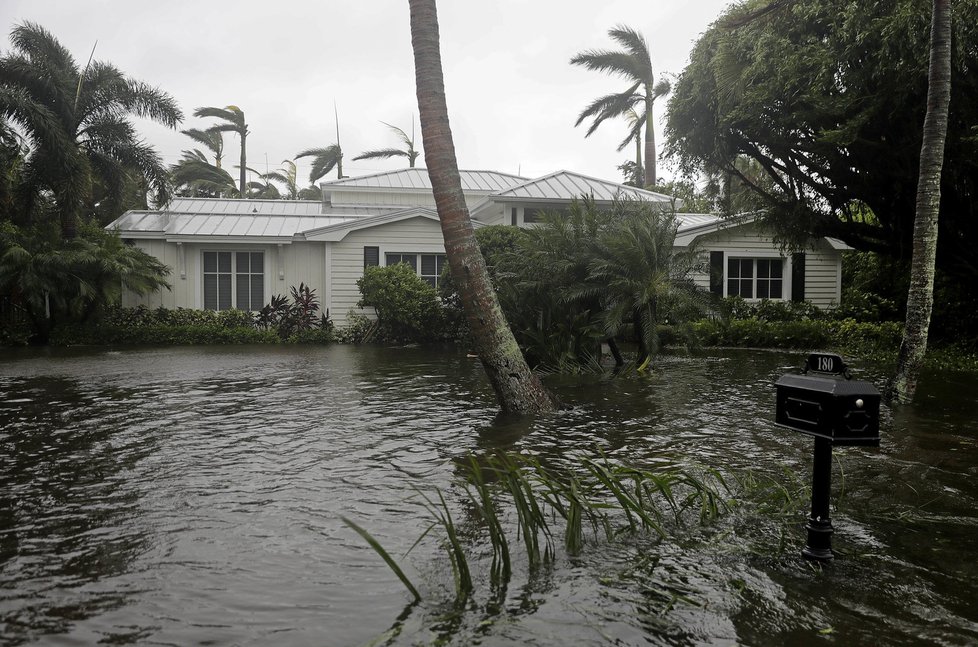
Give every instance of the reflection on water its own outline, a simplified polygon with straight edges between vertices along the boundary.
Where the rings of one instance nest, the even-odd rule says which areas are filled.
[[[457,458],[501,449],[532,455],[550,466],[572,468],[579,457],[601,452],[613,459],[648,468],[691,461],[736,475],[751,470],[804,484],[809,479],[811,440],[773,427],[774,381],[801,358],[776,353],[720,352],[693,357],[665,356],[652,376],[628,379],[550,377],[550,385],[574,408],[535,420],[500,419],[478,362],[449,349],[218,347],[109,351],[5,351],[0,361],[0,644],[237,644],[344,645],[365,643],[399,623],[391,644],[412,644],[442,635],[454,644],[781,644],[966,644],[978,641],[978,539],[977,380],[968,376],[928,376],[916,406],[884,411],[882,449],[837,449],[834,498],[835,545],[844,556],[827,572],[814,571],[798,558],[806,501],[800,501],[793,524],[744,506],[713,526],[661,545],[642,539],[592,545],[584,554],[515,578],[507,590],[489,592],[483,583],[465,614],[446,614],[452,574],[434,538],[422,542],[403,563],[429,597],[415,608],[390,570],[338,518],[344,514],[367,528],[395,556],[406,552],[431,523],[413,488],[442,488],[469,533],[479,528],[458,487]]]

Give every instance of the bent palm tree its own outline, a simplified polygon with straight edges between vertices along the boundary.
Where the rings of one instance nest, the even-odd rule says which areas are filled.
[[[207,130],[193,129],[181,130],[181,132],[210,150],[214,157],[214,166],[218,168],[222,168],[223,152],[223,134],[221,131],[209,129]]]
[[[628,111],[636,108],[640,118],[633,126],[629,134],[619,147],[619,152],[644,129],[645,157],[645,187],[654,187],[656,183],[656,160],[653,109],[654,101],[669,92],[671,88],[667,80],[655,81],[650,55],[645,38],[638,32],[626,26],[618,26],[608,31],[610,37],[624,48],[623,50],[585,50],[571,59],[571,64],[623,77],[632,84],[625,90],[600,97],[587,106],[578,116],[575,127],[589,118],[593,120],[585,136],[589,136],[607,119],[627,116]]]
[[[191,151],[183,151],[183,158],[171,167],[170,172],[174,186],[178,194],[188,197],[238,197],[239,194],[234,180],[227,171],[217,166],[210,164],[205,154],[195,148]]]
[[[246,138],[249,133],[244,113],[238,106],[230,105],[224,108],[204,107],[197,108],[194,112],[194,116],[205,118],[215,118],[223,120],[225,123],[215,125],[208,128],[209,131],[218,133],[231,132],[238,134],[240,141],[239,186],[239,193],[242,197],[246,197],[246,175],[247,167]]]
[[[503,410],[509,412],[526,414],[554,410],[556,406],[554,399],[526,364],[499,304],[476,240],[463,194],[448,116],[440,53],[439,34],[435,0],[410,0],[411,31],[416,73],[417,94],[423,141],[428,170],[452,275],[456,283],[476,349]]]
[[[0,59],[0,118],[19,127],[28,148],[21,171],[24,184],[22,213],[30,213],[36,201],[52,196],[59,212],[62,237],[70,240],[77,235],[77,221],[84,207],[94,209],[94,194],[103,192],[110,204],[121,204],[126,185],[133,176],[141,176],[154,191],[157,204],[166,203],[170,197],[169,177],[163,161],[155,150],[141,140],[129,117],[148,118],[173,129],[184,117],[172,97],[160,90],[128,77],[112,64],[91,60],[83,70],[53,35],[37,24],[26,22],[13,28],[11,35],[12,50]]]
[[[381,122],[395,133],[405,147],[404,149],[394,148],[381,149],[365,152],[354,158],[354,161],[369,159],[389,159],[395,157],[407,157],[410,168],[414,168],[416,160],[420,154],[415,148],[413,125],[412,121],[412,135],[409,137],[403,130],[398,127],[385,122]]]
[[[342,163],[343,153],[338,143],[324,147],[307,149],[296,154],[295,159],[300,159],[306,157],[312,157],[312,168],[310,174],[310,183],[314,183],[336,168],[339,180],[343,177],[342,168]]]

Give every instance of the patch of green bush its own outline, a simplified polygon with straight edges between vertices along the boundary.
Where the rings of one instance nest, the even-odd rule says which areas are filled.
[[[444,336],[444,318],[436,290],[418,276],[415,270],[406,264],[400,263],[384,267],[369,267],[365,269],[363,277],[357,281],[362,297],[358,307],[373,307],[377,317],[376,329],[373,340],[389,342],[421,342],[438,340]]]

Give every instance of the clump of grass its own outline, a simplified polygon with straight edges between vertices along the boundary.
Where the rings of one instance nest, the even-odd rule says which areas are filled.
[[[516,541],[522,545],[530,570],[552,562],[555,556],[554,527],[562,520],[564,549],[569,554],[578,554],[589,541],[614,541],[624,535],[648,534],[660,541],[668,539],[673,528],[686,528],[686,520],[694,511],[699,524],[710,523],[729,509],[727,484],[718,471],[672,468],[658,472],[619,465],[604,457],[582,459],[579,471],[558,473],[543,466],[536,459],[499,453],[481,459],[471,456],[465,464],[467,471],[466,493],[482,521],[486,537],[492,548],[490,582],[497,587],[504,587],[512,577],[512,554],[504,503],[508,503],[515,517]],[[443,545],[453,569],[456,602],[464,602],[474,589],[469,560],[461,536],[442,492],[437,490],[437,500],[418,490],[434,522],[421,537],[437,526],[444,531]],[[383,548],[361,528],[344,518],[345,523],[361,534],[389,565],[416,598],[420,596]]]

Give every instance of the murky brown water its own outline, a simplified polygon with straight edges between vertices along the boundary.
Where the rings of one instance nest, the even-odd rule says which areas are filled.
[[[368,643],[397,625],[391,644],[429,643],[439,637],[457,645],[916,644],[975,645],[978,635],[978,380],[968,376],[929,376],[917,405],[885,413],[881,449],[837,449],[833,499],[838,562],[826,572],[813,569],[799,558],[807,500],[800,500],[789,522],[746,505],[709,527],[661,543],[642,538],[593,543],[578,557],[559,556],[553,565],[531,573],[518,566],[507,590],[492,595],[480,580],[466,610],[451,615],[451,569],[433,534],[401,561],[426,597],[416,606],[382,559],[338,519],[343,514],[368,529],[397,557],[407,550],[431,523],[412,488],[441,489],[460,515],[465,510],[456,458],[503,448],[572,469],[578,458],[602,451],[614,460],[643,466],[693,461],[734,475],[754,471],[808,483],[812,439],[773,427],[774,380],[801,359],[799,355],[732,351],[663,359],[651,377],[606,381],[595,377],[550,379],[550,385],[576,408],[541,419],[516,423],[496,420],[494,401],[477,362],[453,351],[425,349],[216,347],[106,351],[0,351],[0,644],[349,645]],[[470,537],[473,555],[486,554]]]

